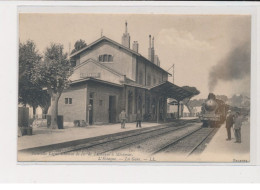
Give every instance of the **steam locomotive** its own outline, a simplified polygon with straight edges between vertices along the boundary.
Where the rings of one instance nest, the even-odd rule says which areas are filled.
[[[202,105],[200,117],[200,119],[203,123],[203,127],[218,127],[225,122],[225,120],[229,106],[224,103],[224,101],[215,98],[217,97],[212,93],[209,93],[208,98]]]

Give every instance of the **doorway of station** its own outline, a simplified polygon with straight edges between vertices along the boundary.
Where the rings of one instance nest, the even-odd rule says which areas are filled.
[[[142,115],[143,113],[142,107],[143,103],[142,96],[140,95],[138,96],[137,105],[137,113],[139,110]]]
[[[109,96],[109,123],[116,123],[116,96]]]
[[[90,99],[89,102],[89,125],[93,125],[93,99]]]

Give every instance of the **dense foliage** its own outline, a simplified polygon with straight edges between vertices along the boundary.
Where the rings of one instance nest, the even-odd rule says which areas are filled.
[[[70,82],[69,77],[72,73],[72,71],[69,60],[67,54],[63,52],[63,46],[60,44],[52,44],[46,48],[45,53],[44,51],[43,61],[34,68],[33,73],[33,83],[37,84],[46,89],[51,98],[51,102],[50,107],[47,114],[51,115],[51,128],[58,128],[57,124],[58,106],[58,102],[60,97],[63,90],[68,87]]]
[[[35,111],[38,106],[40,106],[43,108],[48,109],[49,101],[50,103],[50,98],[46,91],[42,90],[42,86],[39,84],[35,83],[33,79],[35,68],[36,67],[40,64],[42,58],[38,51],[37,51],[35,43],[32,41],[28,40],[27,42],[19,44],[19,85],[18,102],[21,104],[26,105],[24,106],[29,105],[33,107],[33,113],[35,116]]]
[[[201,93],[200,92],[199,89],[198,91],[196,87],[184,86],[182,88],[192,93],[192,94],[191,96],[186,98],[183,100],[182,99],[183,104],[187,107],[190,113],[191,113],[192,106],[191,108],[190,104],[190,99],[195,96]]]
[[[74,48],[71,53],[72,54],[87,46],[86,42],[84,40],[80,39],[81,40],[76,41],[74,45]]]

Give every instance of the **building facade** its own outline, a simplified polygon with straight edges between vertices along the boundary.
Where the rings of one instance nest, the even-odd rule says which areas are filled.
[[[165,120],[167,111],[167,96],[154,91],[153,89],[167,82],[169,73],[160,67],[160,62],[158,57],[155,53],[154,46],[154,38],[149,37],[148,59],[141,55],[138,51],[138,42],[134,40],[132,50],[130,47],[130,35],[127,30],[127,22],[125,26],[125,31],[122,37],[122,44],[118,43],[104,36],[100,38],[86,47],[71,55],[71,58],[74,69],[72,76],[70,77],[71,83],[70,88],[63,91],[58,104],[58,114],[63,116],[65,122],[73,122],[76,120],[83,120],[90,124],[114,123],[119,122],[119,114],[124,108],[128,116],[128,122],[135,121],[137,111],[142,113],[144,120]]]

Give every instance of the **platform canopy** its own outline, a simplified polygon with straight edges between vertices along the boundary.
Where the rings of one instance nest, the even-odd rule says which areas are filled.
[[[178,101],[182,101],[184,99],[189,97],[193,95],[193,93],[184,89],[183,88],[178,86],[174,84],[169,82],[170,81],[165,81],[161,83],[150,88],[149,89],[150,91],[159,95],[160,96],[164,96],[168,98],[172,98]]]

